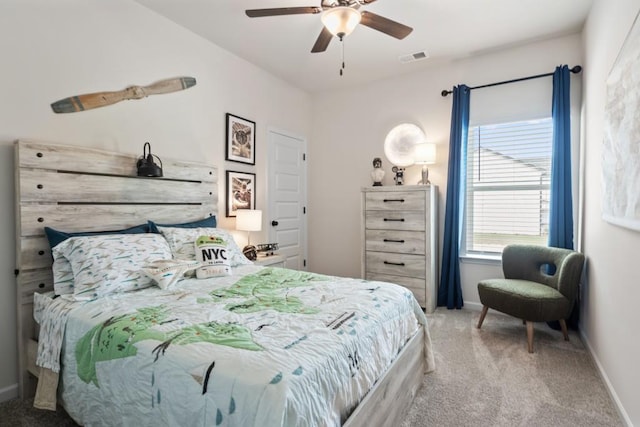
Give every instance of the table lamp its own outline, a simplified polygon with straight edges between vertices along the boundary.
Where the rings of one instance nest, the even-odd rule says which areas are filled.
[[[250,243],[250,231],[260,231],[262,223],[262,210],[238,209],[236,212],[236,229],[242,231],[247,231],[247,245],[243,249],[243,253],[251,260],[255,260],[257,256],[257,252],[254,245],[253,247]]]
[[[420,185],[430,185],[430,182],[428,178],[428,170],[427,165],[435,163],[436,157],[436,145],[433,143],[422,143],[414,145],[414,164],[418,164],[422,165],[422,179],[417,183]]]

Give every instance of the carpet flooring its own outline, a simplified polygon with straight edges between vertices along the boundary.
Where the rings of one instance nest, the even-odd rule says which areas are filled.
[[[401,427],[418,426],[491,426],[590,427],[623,426],[620,416],[610,397],[590,355],[575,331],[569,331],[570,341],[564,341],[561,332],[553,330],[543,323],[536,324],[534,331],[534,354],[527,351],[526,328],[522,321],[490,310],[479,331],[476,326],[480,311],[466,310],[447,310],[439,307],[434,314],[428,316],[436,363],[436,370],[424,378],[423,385]]]
[[[570,331],[570,342],[563,341],[561,332],[550,329],[544,324],[536,324],[533,355],[527,352],[525,326],[517,319],[489,312],[480,331],[475,326],[480,312],[471,310],[448,310],[440,308],[428,316],[436,361],[436,370],[425,377],[423,385],[405,419],[398,422],[398,427],[429,426],[490,426],[591,427],[624,426],[588,352],[574,331]],[[76,425],[61,408],[56,413],[32,408],[31,401],[16,400],[0,403],[0,427],[63,427]],[[370,427],[376,427],[373,419]]]

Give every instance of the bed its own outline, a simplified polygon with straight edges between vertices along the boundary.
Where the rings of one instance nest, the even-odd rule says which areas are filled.
[[[163,224],[198,220],[217,215],[217,169],[211,165],[164,160],[164,178],[137,178],[135,172],[135,156],[106,151],[29,141],[16,142],[16,178],[18,334],[21,397],[28,397],[51,382],[50,370],[37,366],[39,328],[33,319],[35,292],[39,319],[46,307],[53,306],[68,313],[62,346],[59,396],[64,407],[79,423],[92,424],[98,406],[99,418],[133,423],[171,425],[179,420],[184,425],[258,425],[269,419],[268,425],[372,425],[394,425],[401,420],[422,382],[423,373],[434,368],[426,319],[409,292],[395,285],[243,264],[233,265],[233,275],[204,279],[186,279],[167,289],[152,287],[87,301],[52,299],[51,251],[43,230],[45,226],[70,232],[124,229],[148,220]],[[99,339],[104,331],[130,333],[126,357],[98,357]],[[274,303],[268,307],[256,307],[256,298],[263,302]],[[106,397],[124,399],[106,405]],[[339,378],[331,384],[329,377]]]

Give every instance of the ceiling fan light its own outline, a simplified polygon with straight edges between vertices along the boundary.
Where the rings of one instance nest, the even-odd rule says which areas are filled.
[[[334,35],[339,37],[343,37],[351,34],[360,21],[361,19],[361,15],[359,11],[350,7],[344,6],[338,6],[328,10],[322,15],[321,19],[325,27]]]

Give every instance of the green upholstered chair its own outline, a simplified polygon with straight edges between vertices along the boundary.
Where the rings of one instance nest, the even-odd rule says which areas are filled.
[[[565,340],[569,340],[565,319],[569,317],[575,301],[584,263],[584,255],[571,250],[531,245],[510,245],[504,248],[502,255],[502,265],[505,278],[483,280],[478,283],[478,292],[483,308],[477,326],[479,330],[489,308],[505,313],[523,320],[526,324],[529,352],[533,353],[533,322],[559,321]],[[552,274],[547,274],[548,270],[549,265],[554,266],[556,271]]]

